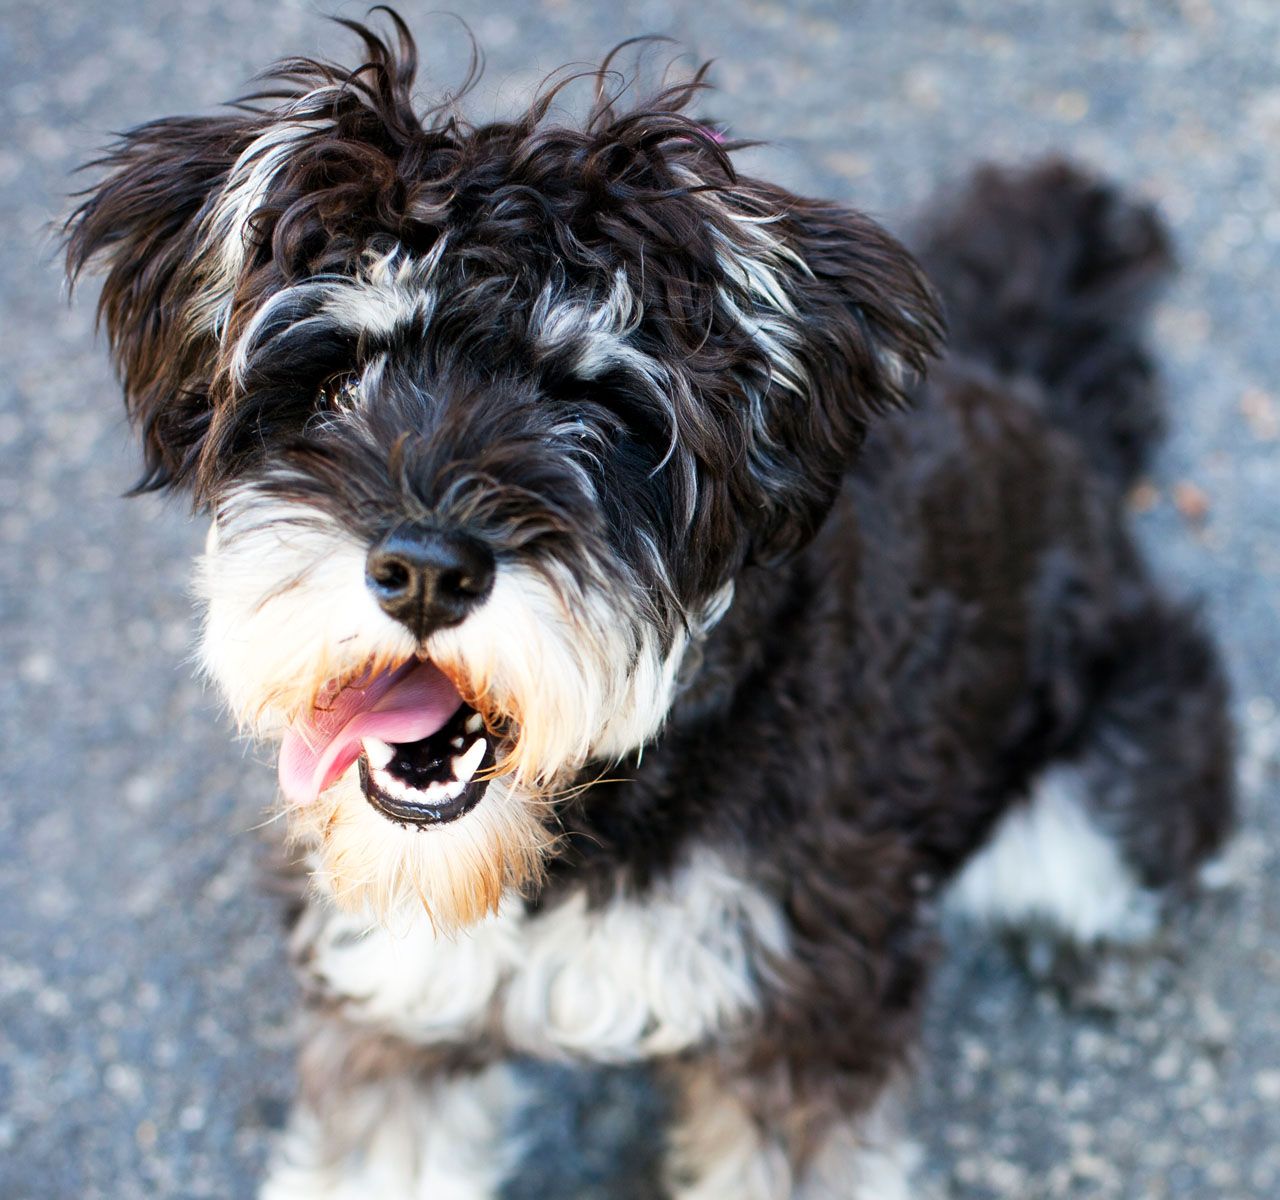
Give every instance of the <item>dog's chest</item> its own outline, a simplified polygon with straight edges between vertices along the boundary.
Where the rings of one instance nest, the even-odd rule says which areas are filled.
[[[315,902],[303,918],[295,935],[295,954],[306,987],[349,1019],[421,1044],[495,1041],[519,1052],[609,1062],[625,1062],[681,1051],[739,1028],[760,1009],[762,976],[787,949],[786,929],[777,903],[718,856],[704,851],[641,896],[620,895],[603,906],[590,906],[582,892],[572,892],[548,911],[529,914],[514,896],[484,923],[452,938],[438,937],[424,915],[398,929],[368,928],[360,919]]]

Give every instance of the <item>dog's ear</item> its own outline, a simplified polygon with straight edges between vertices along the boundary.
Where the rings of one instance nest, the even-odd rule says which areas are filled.
[[[940,347],[942,326],[938,302],[924,274],[907,250],[876,222],[858,212],[830,203],[803,199],[771,185],[740,178],[724,197],[732,214],[723,264],[728,282],[727,300],[755,348],[743,378],[750,409],[748,467],[759,515],[753,534],[753,557],[767,560],[787,553],[804,543],[822,521],[875,416],[905,405],[908,389]]]
[[[217,248],[209,237],[205,222],[237,159],[252,137],[248,118],[235,116],[167,119],[150,123],[125,134],[106,156],[90,166],[107,168],[103,179],[86,192],[65,225],[67,273],[72,283],[88,266],[100,269],[105,277],[98,308],[124,388],[127,410],[144,443],[145,469],[136,491],[188,484],[211,416],[210,387],[217,355],[218,287],[228,292],[229,282],[217,280]]]

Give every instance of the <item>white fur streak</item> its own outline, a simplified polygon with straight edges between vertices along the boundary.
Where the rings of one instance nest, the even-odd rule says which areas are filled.
[[[795,306],[787,281],[813,275],[800,253],[776,236],[769,227],[777,217],[754,217],[728,207],[712,197],[703,201],[716,206],[718,215],[732,223],[735,238],[717,232],[717,258],[724,273],[752,303],[748,312],[723,288],[718,299],[727,313],[755,340],[771,366],[772,382],[802,397],[809,393],[809,379],[795,349],[804,341],[804,315]],[[901,391],[913,373],[901,357],[880,343],[874,348],[885,382],[892,391]],[[919,325],[919,319],[905,308],[897,315],[905,324]],[[753,408],[758,409],[761,398],[752,396]],[[757,410],[757,429],[763,429]]]
[[[639,327],[643,313],[641,302],[635,294],[625,272],[619,270],[614,276],[609,295],[601,302],[581,298],[565,299],[550,286],[542,291],[530,315],[530,328],[541,354],[573,350],[573,369],[582,380],[593,380],[612,368],[624,368],[648,388],[654,408],[663,414],[668,424],[669,446],[654,472],[666,468],[675,453],[682,433],[676,413],[692,411],[693,406],[686,393],[688,385],[679,372],[670,371],[661,361],[630,344],[629,337]],[[696,506],[697,480],[692,470],[687,467],[684,492],[687,498],[684,518],[687,525]]]
[[[719,299],[726,311],[757,343],[770,363],[774,383],[799,395],[807,392],[807,375],[795,353],[795,347],[802,341],[801,319],[784,281],[798,274],[808,274],[808,268],[799,255],[777,238],[761,223],[731,212],[725,212],[735,224],[738,242],[717,233],[717,257],[724,273],[755,305],[751,311],[746,311],[722,288]]]
[[[783,955],[788,937],[778,906],[717,855],[703,851],[640,899],[622,895],[594,910],[578,892],[544,913],[528,915],[516,896],[508,896],[499,914],[450,938],[437,936],[424,917],[394,927],[368,927],[325,906],[313,913],[298,935],[309,951],[310,969],[331,996],[345,997],[343,1016],[421,1043],[467,1038],[483,1027],[499,1027],[517,1050],[541,1056],[623,1063],[694,1048],[739,1027],[758,1011],[760,955]]]
[[[625,1062],[689,1049],[733,1029],[755,1013],[759,1000],[756,972],[761,949],[781,956],[788,938],[778,905],[710,852],[700,852],[672,879],[639,902],[622,896],[593,913],[580,893],[530,924],[521,967],[509,985],[503,1008],[505,1029],[518,1048],[536,1053],[563,1053],[611,1062]]]
[[[374,924],[368,914],[335,910],[324,898],[314,899],[292,935],[295,953],[306,959],[309,976],[326,994],[342,999],[345,1014],[351,1019],[397,1035],[419,1045],[470,1038],[482,1030],[494,998],[518,956],[521,922],[507,913],[489,916],[457,934],[443,935],[420,912],[413,914],[407,909],[384,925]],[[448,832],[444,828],[416,838],[443,852],[448,848],[434,835]],[[507,907],[519,911],[519,899]]]
[[[326,111],[334,98],[335,88],[320,88],[293,102],[281,114],[281,119],[262,132],[246,147],[230,170],[227,181],[203,225],[201,257],[209,279],[194,316],[196,327],[221,337],[230,309],[231,298],[246,262],[249,242],[249,223],[266,198],[271,186],[300,142],[332,122]]]
[[[609,294],[601,303],[584,299],[562,299],[554,288],[543,289],[529,317],[530,330],[541,352],[545,354],[572,347],[575,353],[574,368],[582,379],[594,379],[612,366],[626,366],[657,384],[665,374],[655,360],[629,345],[627,339],[640,326],[642,308],[624,271],[619,270],[614,275]]]
[[[302,308],[311,315],[291,326],[295,333],[299,324],[313,322],[343,326],[362,337],[388,338],[414,321],[425,327],[434,314],[436,298],[429,284],[444,252],[447,238],[441,237],[428,254],[419,259],[408,258],[400,248],[367,257],[358,276],[319,276],[276,293],[257,311],[236,344],[230,364],[233,377],[242,385],[252,356],[264,341],[264,334],[281,310]]]
[[[1137,942],[1152,936],[1158,915],[1158,897],[1143,888],[1123,860],[1117,845],[1099,829],[1087,810],[1084,778],[1073,767],[1052,767],[1042,775],[1028,804],[1011,809],[1000,822],[987,845],[967,864],[950,889],[948,907],[971,919],[1003,928],[1045,924],[1083,945],[1098,941]]]

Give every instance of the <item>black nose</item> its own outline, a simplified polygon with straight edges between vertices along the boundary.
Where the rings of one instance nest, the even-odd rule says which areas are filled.
[[[367,556],[366,581],[382,609],[421,639],[433,631],[459,623],[486,598],[492,586],[495,569],[493,554],[474,538],[429,527],[409,526],[395,529],[372,548]]]

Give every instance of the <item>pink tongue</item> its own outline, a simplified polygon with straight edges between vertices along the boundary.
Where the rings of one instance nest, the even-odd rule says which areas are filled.
[[[412,662],[354,686],[345,687],[325,710],[317,709],[310,717],[298,720],[285,734],[279,758],[279,780],[285,796],[295,804],[311,803],[360,757],[362,738],[371,737],[387,742],[407,743],[423,739],[440,730],[463,702],[460,695],[442,672],[430,663]]]

